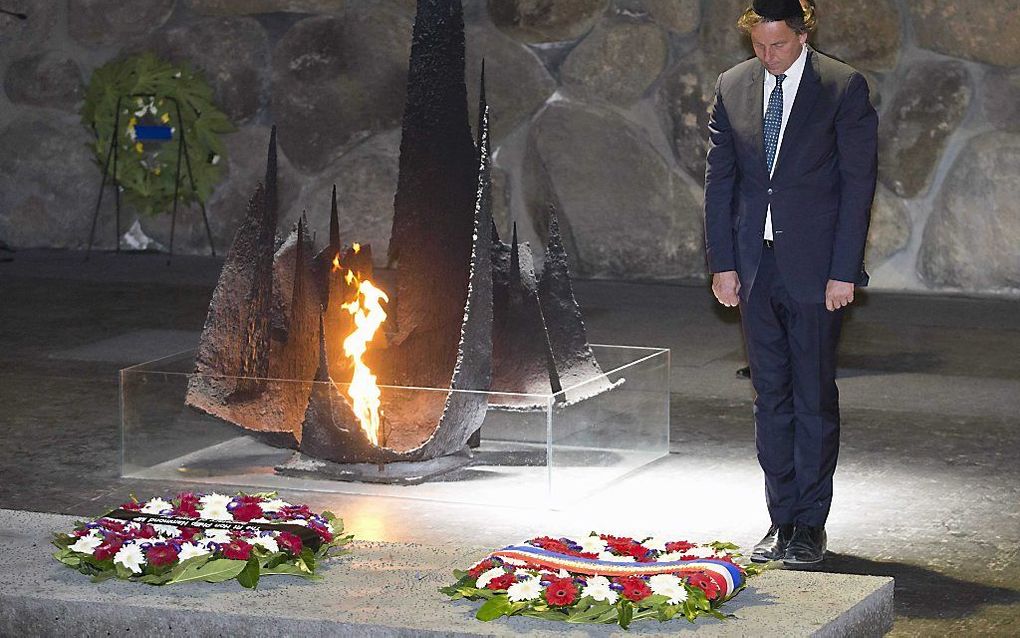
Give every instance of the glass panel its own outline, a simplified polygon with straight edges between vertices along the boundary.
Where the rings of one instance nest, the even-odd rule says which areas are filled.
[[[517,395],[545,408],[531,411],[487,410],[482,426],[480,446],[466,453],[445,458],[426,469],[437,475],[419,484],[406,484],[425,470],[400,463],[388,464],[382,469],[371,463],[332,465],[308,473],[308,459],[297,456],[293,449],[278,446],[288,437],[285,431],[260,435],[185,404],[189,385],[222,383],[233,380],[194,374],[194,352],[186,352],[121,371],[122,442],[122,474],[128,477],[277,489],[296,489],[510,506],[545,506],[575,500],[668,452],[668,350],[595,346],[595,353],[607,375],[592,383],[621,383],[616,388],[568,406],[563,397],[584,387],[570,388],[560,395]],[[439,413],[451,392],[442,388],[381,387],[384,413],[399,423],[401,414]],[[267,391],[297,397],[303,406],[315,384],[307,381],[261,380]],[[407,432],[390,429],[384,432],[388,446],[408,450],[420,444],[432,431]],[[455,397],[466,401],[484,399],[493,393],[461,392]],[[258,426],[286,430],[268,413]],[[332,393],[347,393],[346,385],[326,383]],[[382,476],[397,483],[375,483]]]

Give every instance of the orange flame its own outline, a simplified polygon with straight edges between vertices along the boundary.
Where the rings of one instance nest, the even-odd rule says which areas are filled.
[[[368,280],[359,280],[352,271],[348,270],[344,280],[350,285],[356,285],[357,293],[353,301],[344,304],[340,307],[353,316],[355,327],[354,331],[346,337],[343,343],[344,352],[353,361],[354,373],[346,394],[351,398],[353,409],[369,439],[376,446],[380,446],[380,418],[379,413],[381,392],[376,382],[376,377],[362,358],[375,334],[387,316],[381,304],[388,301],[388,296]],[[339,262],[335,258],[334,265],[339,267]]]

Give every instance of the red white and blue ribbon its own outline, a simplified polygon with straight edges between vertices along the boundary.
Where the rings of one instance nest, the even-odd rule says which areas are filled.
[[[694,560],[653,562],[621,562],[586,558],[558,553],[528,545],[512,545],[491,553],[490,557],[506,560],[512,564],[516,561],[526,563],[531,566],[552,570],[563,570],[574,573],[612,577],[621,576],[649,576],[659,574],[672,574],[680,576],[691,574],[703,574],[717,584],[723,598],[727,598],[744,584],[744,575],[736,565],[724,560],[699,558]]]

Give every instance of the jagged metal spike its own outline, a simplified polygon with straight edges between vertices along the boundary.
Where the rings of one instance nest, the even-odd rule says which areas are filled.
[[[606,391],[614,387],[603,373],[588,342],[581,311],[573,294],[567,256],[560,234],[558,219],[555,208],[550,206],[549,213],[548,240],[543,271],[539,281],[539,299],[547,330],[552,362],[556,373],[554,392],[564,391],[558,400],[573,403]]]
[[[481,62],[481,67],[479,91],[478,118],[476,131],[477,137],[476,147],[480,150],[482,146],[482,137],[483,127],[487,124],[483,121],[487,118],[486,112],[488,107],[487,103],[486,92],[485,59],[483,58]]]
[[[277,166],[277,126],[274,124],[271,129],[265,178],[265,194],[267,206],[273,218],[273,228],[275,234],[276,220],[278,212]]]
[[[520,265],[520,253],[518,241],[517,226],[515,221],[512,226],[512,235],[510,259],[510,280],[512,284],[520,285],[521,280]]]
[[[496,225],[495,220],[492,220],[491,226],[491,230],[490,235],[494,246],[500,242],[500,238],[497,226]]]
[[[339,255],[341,248],[339,226],[339,220],[337,200],[337,187],[335,183],[332,188],[329,239],[329,249],[333,256]]]
[[[385,384],[433,387],[449,387],[457,359],[472,259],[478,156],[469,122],[464,74],[464,32],[463,11],[459,0],[420,0],[417,9],[408,75],[407,98],[403,119],[397,192],[394,197],[394,216],[388,257],[397,264],[396,293],[391,295],[395,333],[391,344],[399,350],[388,357],[393,367],[380,379]]]

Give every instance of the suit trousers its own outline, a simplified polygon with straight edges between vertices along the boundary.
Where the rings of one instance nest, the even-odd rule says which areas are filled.
[[[750,294],[740,303],[741,319],[756,397],[754,402],[755,434],[758,459],[764,473],[767,505],[773,523],[823,526],[831,506],[834,473],[838,454],[840,424],[837,387],[835,381],[837,348],[844,309],[829,312],[823,303],[803,303],[792,298],[786,289],[776,263],[774,248],[765,246]]]

